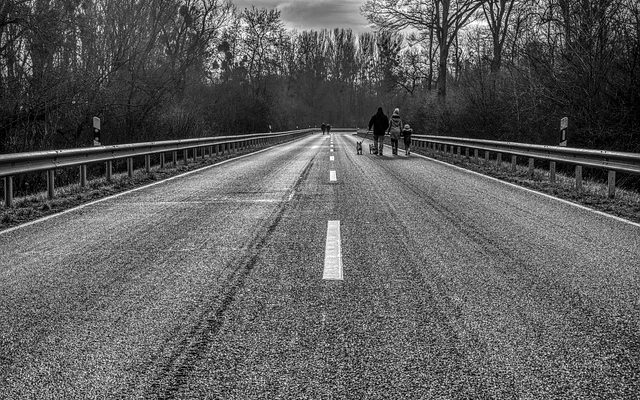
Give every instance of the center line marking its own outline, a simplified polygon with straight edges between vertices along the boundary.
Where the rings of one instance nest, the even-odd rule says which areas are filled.
[[[334,156],[330,156],[330,161],[334,161],[335,159],[335,157]]]
[[[337,181],[336,172],[335,170],[330,170],[330,181]]]
[[[325,251],[325,258],[323,276],[323,280],[343,280],[343,271],[342,262],[341,245],[340,224],[340,220],[329,220],[327,226],[327,231]]]

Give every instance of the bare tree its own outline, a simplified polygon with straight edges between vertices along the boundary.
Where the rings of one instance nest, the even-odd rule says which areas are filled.
[[[491,70],[494,74],[499,71],[502,65],[503,51],[505,41],[508,35],[510,24],[510,19],[514,6],[517,0],[487,0],[482,4],[483,12],[491,33],[493,48],[493,57],[491,61]]]
[[[478,10],[485,0],[368,0],[361,9],[365,16],[374,24],[382,29],[400,30],[406,28],[412,28],[424,33],[432,29],[435,31],[439,50],[437,87],[439,100],[444,101],[447,90],[447,66],[450,49],[459,31],[475,18]]]

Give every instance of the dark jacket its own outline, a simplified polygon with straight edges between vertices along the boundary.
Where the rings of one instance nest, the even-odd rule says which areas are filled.
[[[373,126],[373,132],[374,136],[384,136],[387,129],[389,125],[389,120],[387,116],[383,113],[381,107],[377,113],[373,115],[369,123],[368,129],[371,130]]]

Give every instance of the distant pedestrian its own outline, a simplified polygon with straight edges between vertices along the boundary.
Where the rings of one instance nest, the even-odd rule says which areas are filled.
[[[374,154],[383,155],[384,136],[389,124],[389,120],[387,116],[383,113],[382,107],[379,107],[376,114],[372,116],[369,122],[368,126],[368,130],[371,131],[373,127],[374,147]]]
[[[328,124],[326,126],[327,134],[330,134],[331,126],[332,125]]]
[[[413,132],[409,124],[405,124],[403,129],[402,132],[403,140],[404,138],[405,153],[407,156],[410,155],[411,140],[411,136]]]
[[[399,139],[401,135],[403,124],[399,114],[399,110],[397,107],[394,111],[390,120],[388,131],[390,135],[391,139],[392,149],[392,154],[397,156],[398,152],[398,145]]]
[[[325,133],[326,128],[326,124],[323,122],[321,125],[322,134],[324,135]]]

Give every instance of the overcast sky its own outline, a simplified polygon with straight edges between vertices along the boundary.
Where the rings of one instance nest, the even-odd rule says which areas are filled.
[[[349,28],[358,33],[371,30],[368,26],[368,22],[360,13],[360,8],[365,0],[231,0],[241,10],[252,5],[258,8],[266,8],[271,9],[276,8],[281,11],[281,18],[287,28],[292,29],[303,30],[329,28]]]

